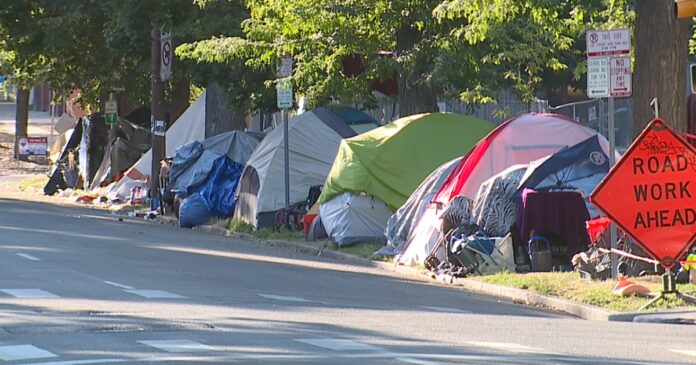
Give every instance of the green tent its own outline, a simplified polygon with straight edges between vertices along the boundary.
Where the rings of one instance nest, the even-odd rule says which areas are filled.
[[[398,209],[428,174],[445,162],[468,153],[480,140],[493,130],[494,126],[488,122],[468,116],[448,113],[432,113],[415,115],[399,119],[390,124],[342,141],[337,155],[318,202],[325,203],[344,192],[363,193],[377,197],[383,201],[393,210]]]

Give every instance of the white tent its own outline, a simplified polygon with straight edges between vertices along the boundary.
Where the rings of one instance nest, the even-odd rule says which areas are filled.
[[[166,146],[165,156],[173,156],[177,148],[185,144],[196,140],[201,141],[205,138],[205,99],[206,93],[204,92],[171,126],[166,132],[165,142]],[[147,186],[147,181],[151,173],[152,157],[152,150],[150,149],[126,172],[120,181],[112,185],[107,195],[109,199],[124,201],[129,194],[130,190],[133,186]]]
[[[321,205],[319,216],[324,227],[331,240],[340,246],[366,241],[373,242],[384,242],[384,228],[392,213],[386,204],[374,196],[358,195],[349,192],[345,192],[333,199]]]
[[[289,124],[290,204],[307,200],[310,187],[317,185],[323,185],[337,153],[341,139],[354,136],[355,132],[334,114],[323,108],[317,108],[290,119]],[[284,132],[281,126],[270,132],[258,146],[247,163],[237,190],[237,201],[234,217],[242,220],[258,228],[267,227],[274,225],[276,212],[285,207],[284,150]]]

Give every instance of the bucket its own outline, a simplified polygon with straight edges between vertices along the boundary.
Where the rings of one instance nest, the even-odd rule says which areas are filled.
[[[543,237],[535,236],[530,239],[528,248],[531,262],[531,271],[536,272],[547,272],[552,270],[552,254],[549,241]]]
[[[303,228],[305,239],[307,239],[310,227],[315,218],[316,218],[317,214],[305,214],[303,218]]]

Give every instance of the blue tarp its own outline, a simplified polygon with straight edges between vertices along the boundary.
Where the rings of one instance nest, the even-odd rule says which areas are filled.
[[[224,155],[214,161],[212,169],[208,177],[202,185],[196,189],[201,196],[210,213],[215,216],[224,217],[228,217],[232,215],[236,201],[235,196],[235,191],[242,173],[244,166],[231,160]]]
[[[201,142],[195,141],[182,146],[176,150],[176,155],[173,160],[170,175],[170,188],[175,191],[181,197],[187,197],[184,202],[186,208],[180,213],[180,227],[191,227],[205,223],[212,217],[228,217],[232,215],[236,201],[235,194],[237,186],[245,165],[249,157],[258,144],[258,138],[243,132],[233,131],[214,136]]]

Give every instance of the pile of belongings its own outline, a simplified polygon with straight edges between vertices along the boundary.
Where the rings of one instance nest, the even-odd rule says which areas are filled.
[[[444,245],[444,257],[439,257],[437,250],[426,258],[425,265],[428,270],[432,271],[434,276],[450,281],[455,277],[462,277],[473,274],[480,275],[487,275],[507,270],[514,271],[515,265],[513,253],[512,238],[509,234],[504,237],[487,237],[473,221],[471,210],[473,203],[469,198],[460,196],[453,199],[441,215],[444,236],[440,245]]]

